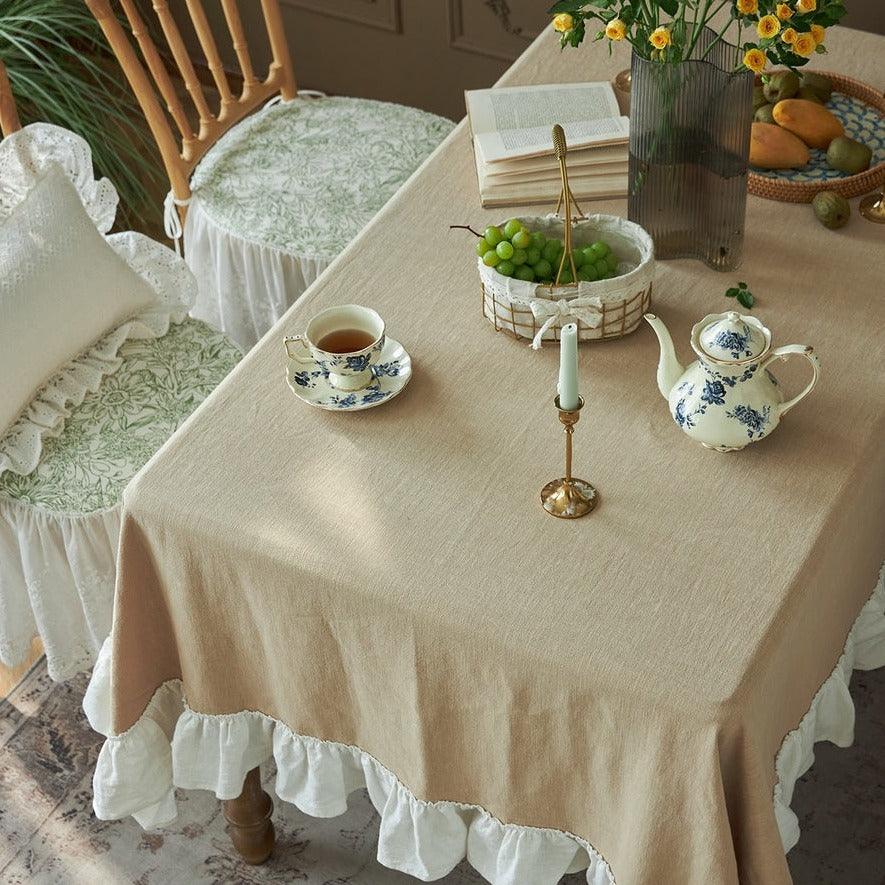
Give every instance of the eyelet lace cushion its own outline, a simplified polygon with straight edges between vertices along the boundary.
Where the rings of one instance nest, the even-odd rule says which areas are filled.
[[[116,354],[126,339],[158,337],[166,333],[170,322],[180,322],[196,299],[196,282],[184,262],[169,249],[138,233],[128,232],[107,236],[108,244],[151,286],[156,296],[156,305],[116,328],[92,347],[64,366],[38,391],[25,411],[0,440],[0,474],[8,470],[26,476],[38,465],[44,438],[59,435],[72,407],[80,404],[87,392],[96,391],[102,378],[116,371],[122,363]],[[74,184],[86,210],[100,232],[106,234],[113,224],[118,199],[116,191],[106,179],[94,179],[90,149],[82,138],[60,127],[38,123],[24,128],[0,142],[0,219],[7,216],[51,164],[59,164]]]
[[[119,351],[122,367],[72,410],[59,437],[46,440],[37,469],[25,477],[10,471],[0,476],[0,661],[13,667],[25,657],[35,632],[42,638],[50,677],[59,682],[91,667],[111,627],[122,492],[132,477],[235,366],[242,354],[226,337],[196,320],[187,319],[160,337],[126,341]]]
[[[442,878],[464,857],[493,885],[555,885],[564,874],[586,868],[588,885],[615,885],[614,875],[602,856],[581,838],[564,832],[501,823],[478,806],[455,802],[426,802],[416,797],[375,758],[356,747],[296,734],[283,723],[253,710],[223,715],[201,714],[188,707],[180,680],[166,682],[158,689],[141,718],[123,734],[111,735],[110,639],[104,644],[84,700],[84,710],[94,729],[107,736],[99,757],[94,778],[94,808],[99,819],[115,819],[131,815],[145,828],[164,826],[176,817],[174,787],[212,790],[221,800],[239,796],[247,771],[273,758],[277,769],[275,792],[310,815],[327,817],[344,813],[349,792],[365,786],[381,818],[378,862],[426,881]],[[778,782],[773,793],[774,812],[786,852],[798,839],[798,822],[789,805],[796,780],[813,764],[813,742],[826,739],[845,747],[853,741],[854,708],[847,688],[852,670],[885,667],[885,567],[878,584],[853,625],[837,665],[814,698],[799,727],[786,736],[776,759]]]

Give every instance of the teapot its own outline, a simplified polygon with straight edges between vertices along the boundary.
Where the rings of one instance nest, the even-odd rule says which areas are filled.
[[[810,346],[792,344],[771,348],[771,332],[757,318],[732,312],[707,315],[692,328],[691,345],[699,359],[685,368],[678,362],[671,337],[664,323],[654,314],[643,315],[660,341],[660,357],[657,373],[658,387],[668,403],[673,418],[686,434],[709,448],[725,452],[738,450],[765,437],[775,429],[783,416],[813,389],[819,377],[820,363]],[[775,359],[784,359],[793,354],[804,356],[811,364],[813,375],[807,387],[795,397],[785,400],[781,387],[768,367]]]

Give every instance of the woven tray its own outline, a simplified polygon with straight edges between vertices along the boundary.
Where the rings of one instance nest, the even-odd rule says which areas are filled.
[[[830,169],[826,163],[824,151],[811,149],[812,159],[804,169],[756,171],[751,167],[748,178],[748,193],[768,199],[785,202],[809,203],[820,190],[831,190],[847,198],[856,197],[876,189],[885,178],[885,118],[885,95],[867,84],[844,75],[822,71],[814,71],[828,77],[833,82],[833,98],[827,106],[845,125],[847,137],[858,138],[868,144],[878,138],[879,145],[873,144],[873,163],[869,170],[853,175],[846,175]],[[869,130],[870,120],[854,112],[857,101],[871,108],[869,117],[878,112],[879,120],[872,119],[872,139]],[[840,101],[838,95],[847,97]]]

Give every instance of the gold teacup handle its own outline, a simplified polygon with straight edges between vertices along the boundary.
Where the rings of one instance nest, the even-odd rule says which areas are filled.
[[[307,350],[308,346],[304,335],[284,336],[284,344],[287,355],[290,359],[303,363],[310,363],[314,362],[311,356],[305,356],[293,353],[291,346],[294,342],[300,345]]]

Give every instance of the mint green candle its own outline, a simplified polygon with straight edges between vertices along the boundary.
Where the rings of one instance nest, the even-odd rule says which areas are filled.
[[[562,327],[560,346],[560,364],[558,388],[560,408],[565,411],[572,411],[577,409],[579,400],[578,383],[578,331],[576,323],[570,323]]]

